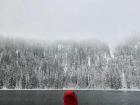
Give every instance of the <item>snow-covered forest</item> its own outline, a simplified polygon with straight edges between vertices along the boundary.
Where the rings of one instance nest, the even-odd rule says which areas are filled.
[[[135,88],[140,89],[140,37],[134,37],[129,39],[115,47],[113,52],[106,43],[101,42],[97,40],[77,41],[59,41],[41,44],[36,42],[30,42],[23,40],[13,39],[1,37],[0,40],[0,88],[17,89],[48,89],[52,88],[57,89],[69,88],[84,89],[84,88],[89,89],[123,89],[121,88],[131,89]]]

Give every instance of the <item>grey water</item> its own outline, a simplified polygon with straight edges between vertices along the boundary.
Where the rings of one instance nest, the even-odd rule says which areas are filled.
[[[63,105],[63,98],[64,90],[1,90],[0,93],[0,105]],[[75,91],[78,97],[79,105],[140,105],[140,92],[138,91],[113,91],[89,90],[77,90]]]

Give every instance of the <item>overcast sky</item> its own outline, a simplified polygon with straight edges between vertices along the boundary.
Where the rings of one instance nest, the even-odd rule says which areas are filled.
[[[0,33],[2,33],[11,36],[13,35],[36,38],[49,39],[53,40],[54,39],[73,39],[77,40],[84,39],[97,38],[101,40],[105,41],[109,43],[115,43],[123,38],[127,36],[132,35],[135,33],[140,33],[140,0],[0,0]]]

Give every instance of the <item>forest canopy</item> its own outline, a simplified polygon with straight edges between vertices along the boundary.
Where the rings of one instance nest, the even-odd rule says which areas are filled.
[[[107,44],[97,40],[78,41],[58,41],[51,43],[43,43],[43,44],[35,42],[25,41],[26,40],[13,39],[1,37],[0,40],[0,88],[17,89],[61,89],[65,88],[86,89],[118,89],[127,88],[131,89],[135,88],[139,89],[140,87],[140,37],[134,37],[115,47],[115,51],[111,51],[110,47]]]

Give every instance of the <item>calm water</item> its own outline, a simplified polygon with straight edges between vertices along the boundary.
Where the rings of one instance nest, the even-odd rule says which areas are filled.
[[[20,90],[13,90],[15,91],[7,90],[3,90],[5,91],[0,91],[0,105],[63,105],[63,95],[64,91],[56,90],[26,90],[28,91]],[[74,91],[77,93],[79,102],[79,105],[140,105],[140,92],[136,92],[128,91],[130,92],[114,91],[97,91],[87,90],[83,90],[81,91]]]

